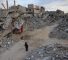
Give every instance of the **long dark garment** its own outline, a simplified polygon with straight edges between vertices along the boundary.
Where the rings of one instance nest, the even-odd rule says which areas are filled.
[[[28,45],[26,41],[25,44],[25,50],[28,51]]]

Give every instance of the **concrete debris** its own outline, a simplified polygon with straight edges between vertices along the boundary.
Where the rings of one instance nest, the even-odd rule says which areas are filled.
[[[12,46],[14,42],[13,41],[11,37],[7,38],[8,37],[4,37],[1,42],[3,42],[1,44],[2,48],[7,48],[7,49]]]
[[[53,29],[54,30],[50,32],[49,37],[52,38],[64,39],[68,39],[68,19],[66,18],[62,20],[58,25],[58,26]]]
[[[0,53],[3,53],[4,52],[11,47],[16,43],[12,38],[11,34],[9,33],[5,36],[4,36],[0,42]]]
[[[8,15],[5,20],[4,22],[3,29],[7,29],[10,24],[11,24],[12,20],[12,18]]]
[[[34,29],[37,29],[43,27],[43,26],[52,25],[58,22],[58,21],[61,21],[64,15],[64,12],[60,10],[56,10],[56,11],[50,11],[50,12],[49,11],[45,11],[45,8],[43,6],[37,6],[32,4],[29,4],[28,7],[24,7],[19,5],[18,6],[11,6],[11,7],[9,7],[8,12],[5,12],[6,10],[4,10],[4,13],[1,13],[0,15],[2,15],[2,14],[7,14],[6,15],[1,17],[3,19],[3,18],[6,18],[4,19],[5,22],[4,23],[3,27],[4,29],[6,28],[9,27],[9,24],[11,24],[11,22],[13,18],[17,18],[20,17],[21,14],[23,19],[25,15],[26,19],[25,20],[24,26],[26,28],[26,30],[34,30]],[[30,18],[28,20],[27,15],[29,15]],[[3,9],[0,9],[0,13]],[[27,19],[27,20],[26,20]],[[15,20],[14,21],[15,21]]]
[[[12,30],[17,28],[17,32],[15,33],[21,32],[22,34],[24,28],[24,31],[31,31],[35,29],[38,29],[43,27],[52,25],[57,23],[61,23],[60,22],[62,23],[61,21],[63,21],[64,17],[65,18],[67,17],[65,16],[63,11],[59,10],[55,11],[52,11],[48,12],[50,11],[45,11],[44,7],[40,7],[41,11],[42,12],[38,11],[37,10],[39,9],[34,10],[34,8],[32,9],[33,8],[27,9],[25,8],[27,7],[23,7],[18,5],[17,7],[16,5],[16,9],[14,8],[15,6],[14,6],[10,8],[9,9],[5,16],[0,17],[0,20],[2,20],[3,22],[0,21],[1,24],[0,27],[1,25],[0,30],[1,31],[7,30],[11,30],[14,31]],[[7,36],[9,37],[3,37],[3,40],[1,40],[1,46],[5,48],[8,48],[13,45],[14,41],[11,37]],[[63,36],[63,38],[67,38],[66,37],[68,38],[67,36],[68,36],[68,34],[66,35],[64,35],[64,32],[63,32],[62,33],[63,30],[59,33],[61,33],[61,35],[60,36],[58,35],[60,37],[62,34]],[[66,30],[64,30],[65,32],[66,31],[67,34],[67,30],[66,28],[62,28]],[[40,17],[38,12],[42,13]],[[22,36],[22,39],[27,39],[25,38],[29,36],[27,36],[23,38]],[[57,30],[56,32],[55,30],[56,33],[54,33],[55,35],[53,36],[53,38],[57,33]],[[28,17],[23,17],[26,16],[29,15],[29,19]],[[52,36],[53,34],[50,35],[51,38]],[[64,25],[67,23],[63,23],[63,24]],[[29,12],[34,11],[31,13]],[[1,12],[0,16],[2,14]],[[16,31],[15,29],[14,33]],[[62,25],[62,24],[59,24],[61,25]],[[61,30],[60,28],[59,30]],[[42,54],[41,56],[43,56]],[[31,11],[28,11],[29,10]]]
[[[29,18],[25,20],[25,25],[24,25],[27,29],[25,30],[32,30],[44,27],[44,26],[48,26],[61,22],[63,18],[62,17],[64,16],[64,12],[58,10],[57,11],[45,12],[42,17],[38,18],[40,17],[36,17],[34,16]],[[59,13],[57,12],[59,11]]]
[[[50,45],[44,46],[32,51],[33,52],[29,53],[25,59],[26,60],[68,60],[68,47],[63,46],[59,44],[54,44]]]
[[[26,20],[28,21],[25,21],[25,25],[24,26],[28,29],[25,29],[29,31],[43,27],[45,24],[45,23],[41,18],[33,17],[29,19]]]

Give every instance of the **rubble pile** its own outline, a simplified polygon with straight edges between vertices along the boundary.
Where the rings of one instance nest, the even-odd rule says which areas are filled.
[[[26,19],[24,25],[27,29],[28,30],[32,30],[40,28],[46,26],[48,26],[61,22],[64,17],[64,12],[59,10],[55,11],[51,12],[53,11],[48,12],[45,12],[42,17],[34,17],[36,16],[31,17],[28,19]]]
[[[40,18],[36,17],[32,17],[26,21],[25,21],[24,25],[25,24],[24,26],[26,26],[27,30],[31,31],[32,30],[40,28],[44,26],[45,26],[45,22]]]
[[[51,44],[53,45],[49,45],[41,47],[35,50],[28,54],[26,58],[24,59],[27,60],[68,60],[68,47],[65,47],[59,44]]]
[[[13,41],[11,38],[6,38],[2,40],[2,44],[0,45],[4,48],[8,48],[7,49],[12,46],[14,42]]]
[[[9,35],[4,36],[0,42],[0,53],[4,52],[15,44],[15,40],[13,40],[11,35],[7,34]]]
[[[53,29],[54,30],[50,32],[49,37],[52,38],[64,39],[68,39],[68,19],[66,18],[62,20],[58,25],[58,26]]]
[[[14,12],[13,11],[9,12],[6,18],[2,18],[0,19],[4,22],[0,22],[3,24],[3,28],[6,29],[6,27],[8,27],[10,23],[10,21],[11,23],[14,17],[14,14],[16,17],[14,18],[20,18],[17,20],[21,20],[21,19],[25,21],[24,25],[24,29],[25,27],[28,32],[29,29],[29,31],[40,28],[45,26],[49,26],[59,22],[63,19],[61,18],[64,18],[64,12],[60,10],[55,10],[57,11],[47,11],[43,13],[43,14],[39,16],[38,14],[38,16],[34,16],[31,14],[30,13],[28,17],[27,16],[29,14],[24,14],[19,12],[15,12],[17,13],[15,15]],[[11,7],[10,11],[12,9]],[[29,16],[31,18],[28,18]],[[17,26],[16,24],[15,26]],[[12,12],[12,13],[11,14],[11,12]],[[18,15],[17,16],[17,14],[18,14]],[[37,15],[37,14],[36,13],[36,15]],[[13,16],[13,17],[12,18],[12,16]],[[26,17],[26,20],[25,18]],[[15,20],[14,19],[14,21],[15,21]],[[20,24],[19,23],[19,25],[20,25]]]
[[[45,23],[46,21],[46,25],[50,25],[49,26],[59,22],[62,21],[63,17],[64,19],[64,12],[60,10],[55,10],[57,11],[51,11],[45,12],[44,17],[43,15],[44,21]]]

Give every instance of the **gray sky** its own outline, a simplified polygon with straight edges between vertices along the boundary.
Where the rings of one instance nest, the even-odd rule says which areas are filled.
[[[27,6],[29,4],[33,4],[43,6],[47,9],[46,10],[52,11],[58,9],[65,11],[63,12],[68,12],[68,0],[16,0],[16,4],[18,5],[18,4],[23,6]],[[6,7],[5,1],[7,0],[0,0],[0,9],[2,7],[1,5],[2,1]],[[14,0],[8,0],[9,2],[9,6],[13,5]]]

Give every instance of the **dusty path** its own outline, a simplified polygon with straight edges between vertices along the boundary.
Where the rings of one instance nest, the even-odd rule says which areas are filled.
[[[26,55],[27,51],[26,53],[24,46],[24,41],[21,41],[16,44],[10,49],[4,53],[0,56],[0,60],[22,60],[22,58]]]
[[[31,35],[31,39],[29,40],[27,40],[27,41],[29,45],[29,51],[33,50],[34,49],[35,49],[40,46],[54,43],[67,44],[68,44],[68,40],[62,40],[54,39],[50,39],[48,36],[48,34],[53,28],[54,27],[57,25],[53,26],[51,26],[40,29],[30,32],[27,33],[30,35]],[[23,60],[23,59],[26,55],[27,54],[29,53],[25,51],[24,45],[24,41],[19,41],[21,42],[16,43],[13,47],[4,53],[0,56],[0,60]]]

